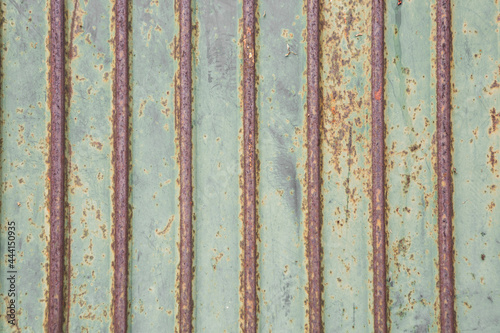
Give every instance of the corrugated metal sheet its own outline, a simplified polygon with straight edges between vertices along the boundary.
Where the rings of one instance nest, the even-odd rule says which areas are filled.
[[[1,217],[0,250],[4,260],[0,270],[0,331],[5,332],[192,332],[456,332],[497,332],[500,322],[500,216],[498,206],[500,134],[499,95],[499,1],[473,2],[468,0],[390,1],[305,0],[301,1],[125,0],[11,0],[1,3]]]

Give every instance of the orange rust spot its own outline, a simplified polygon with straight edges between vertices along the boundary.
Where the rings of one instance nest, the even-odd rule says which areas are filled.
[[[334,96],[333,91],[330,95],[331,102],[332,106],[332,109],[335,109],[335,102],[336,100]]]
[[[375,99],[377,100],[381,100],[382,96],[382,88],[379,89],[379,90],[375,92]]]

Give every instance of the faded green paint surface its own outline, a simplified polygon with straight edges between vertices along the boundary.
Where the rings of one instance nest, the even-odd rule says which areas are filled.
[[[371,261],[372,250],[371,241],[370,207],[371,169],[371,82],[370,54],[371,16],[370,1],[364,0],[359,2],[339,1],[322,1],[320,46],[321,44],[322,125],[322,142],[321,146],[323,157],[322,171],[323,219],[322,239],[323,255],[324,303],[323,314],[326,332],[365,332],[373,330],[372,297],[373,291]]]
[[[456,306],[458,326],[459,332],[498,332],[500,324],[500,205],[499,199],[500,183],[500,167],[498,163],[498,157],[500,153],[500,76],[499,4],[492,1],[481,3],[465,0],[458,0],[453,3],[452,11],[453,17],[453,97],[452,130],[454,139],[453,165],[456,171],[454,175],[454,217]]]
[[[387,258],[388,262],[387,278],[389,311],[391,329],[396,332],[438,332],[439,314],[438,263],[437,228],[437,200],[435,164],[436,148],[433,141],[436,131],[435,38],[435,2],[408,1],[399,7],[395,1],[386,5],[386,82],[385,87],[386,109],[385,115],[386,129],[387,226],[388,234]]]
[[[111,46],[110,19],[111,5],[96,0],[67,2],[66,6],[68,21],[66,39],[68,41],[67,80],[68,89],[66,98],[70,102],[67,111],[66,159],[67,163],[67,209],[66,232],[68,279],[69,299],[66,306],[69,312],[65,316],[67,331],[108,331],[111,320],[111,295],[109,291],[112,285],[111,274],[112,253],[111,248],[112,203],[111,196],[111,164],[112,106],[111,64],[113,57]]]
[[[194,327],[196,332],[237,332],[239,328],[240,297],[239,293],[240,277],[240,244],[242,225],[240,218],[240,139],[242,139],[242,110],[240,106],[238,90],[240,85],[239,30],[239,20],[242,14],[241,4],[235,1],[195,0],[191,3],[194,9],[193,22],[196,26],[196,32],[192,39],[195,49],[193,53],[193,152],[194,216],[195,245],[194,316]]]
[[[387,279],[390,328],[394,332],[439,332],[439,305],[436,185],[435,2],[404,1],[400,7],[396,1],[386,3],[386,89]],[[321,1],[322,168],[323,318],[326,332],[371,332],[373,324],[371,213],[371,113],[370,67],[371,1]],[[258,330],[264,332],[299,332],[308,330],[306,236],[306,22],[304,1],[275,2],[264,0],[258,2],[256,48],[258,152]],[[242,221],[241,210],[242,109],[241,98],[241,1],[193,0],[193,140],[194,326],[196,332],[239,332],[242,323],[241,262]],[[176,74],[178,70],[178,15],[173,1],[135,0],[130,7],[130,142],[131,156],[130,187],[129,331],[170,332],[176,329],[179,250],[179,152],[176,119]],[[48,229],[48,151],[50,115],[48,108],[47,1],[2,1],[1,161],[0,254],[3,259],[0,269],[0,331],[40,332],[47,318]],[[110,332],[113,276],[112,228],[113,22],[113,2],[94,0],[66,0],[67,98],[67,188],[66,279],[65,330],[69,332]],[[497,332],[500,324],[500,219],[498,193],[500,186],[499,26],[498,2],[453,1],[453,115],[454,219],[457,331]],[[10,327],[5,318],[8,299],[7,222],[16,221],[18,327]]]
[[[48,54],[45,45],[48,26],[46,1],[32,1],[28,2],[1,2],[2,18],[3,18],[1,36],[2,40],[1,59],[2,74],[1,95],[1,171],[0,254],[2,258],[0,269],[0,332],[22,331],[27,332],[39,332],[45,319],[47,290],[48,248],[49,237],[47,199],[48,192],[47,183],[48,161],[47,130],[50,119],[46,90],[48,70],[46,64]],[[7,254],[8,228],[8,221],[16,222],[16,245],[17,255],[15,265],[17,273],[15,302],[18,310],[17,315],[18,323],[16,328],[6,322],[7,305],[10,285],[7,280],[9,267]]]
[[[178,166],[175,119],[175,75],[178,65],[175,55],[176,40],[178,33],[175,11],[173,3],[144,0],[135,1],[131,11],[132,17],[132,30],[130,36],[131,77],[130,82],[132,102],[130,123],[131,133],[130,140],[131,144],[130,203],[132,211],[129,274],[130,331],[174,331],[176,307],[176,275],[179,259],[178,248],[179,210],[178,205],[179,189],[178,180],[179,170]]]
[[[258,82],[257,87],[258,140],[257,144],[259,167],[258,196],[258,222],[259,226],[258,261],[258,291],[260,315],[258,319],[258,330],[264,332],[282,332],[303,331],[306,323],[306,291],[305,287],[307,282],[304,229],[305,215],[302,210],[304,204],[306,156],[305,140],[306,62],[306,45],[303,33],[306,27],[302,1],[290,1],[283,3],[269,0],[259,2],[259,28],[256,40],[257,49],[256,72]],[[288,52],[287,44],[291,53],[287,56]]]

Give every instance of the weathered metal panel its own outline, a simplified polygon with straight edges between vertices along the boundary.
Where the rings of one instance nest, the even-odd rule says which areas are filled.
[[[130,205],[132,212],[130,235],[129,280],[129,331],[147,330],[154,332],[163,330],[173,331],[176,324],[176,277],[179,260],[178,244],[179,240],[179,186],[178,143],[176,107],[176,79],[178,67],[178,17],[173,3],[168,4],[148,1],[136,1],[130,9],[132,30],[129,35],[130,59],[131,114],[130,119],[130,146],[132,167],[130,173]]]
[[[323,224],[322,228],[324,305],[323,316],[325,331],[369,331],[373,326],[373,288],[371,226],[371,172],[372,160],[370,148],[372,127],[371,114],[371,11],[370,1],[361,1],[354,3],[347,1],[323,1],[322,5],[321,18],[321,44],[322,132],[322,166]]]
[[[455,276],[457,329],[462,332],[474,331],[487,332],[497,332],[500,324],[500,220],[499,201],[500,173],[498,163],[498,156],[500,149],[500,101],[500,57],[499,40],[500,6],[497,0],[480,4],[471,1],[459,0],[452,5],[453,39],[453,94],[452,131],[453,135],[454,197]]]
[[[71,332],[76,330],[105,331],[111,323],[111,311],[112,297],[109,291],[112,285],[112,270],[111,263],[113,259],[110,240],[113,226],[112,219],[113,208],[110,189],[112,185],[111,155],[113,150],[110,138],[112,134],[112,70],[113,55],[112,44],[108,42],[112,37],[109,27],[112,10],[111,4],[93,0],[66,3],[67,20],[66,29],[67,50],[66,65],[66,98],[68,102],[66,106],[66,198],[67,202],[66,215],[66,269],[65,273],[67,281],[65,306],[68,310],[63,329]]]
[[[0,273],[1,314],[0,331],[5,332],[13,331],[34,332],[39,331],[45,324],[48,292],[48,246],[50,230],[48,224],[48,164],[49,156],[48,135],[50,115],[47,103],[48,53],[46,42],[48,27],[47,4],[44,0],[20,3],[1,3],[2,25],[1,36],[2,40],[1,59],[2,78],[1,87],[1,172],[2,176],[0,221],[1,225],[1,236],[0,243],[2,262]],[[23,286],[15,298],[19,320],[14,327],[7,322],[7,308],[9,304],[10,283],[7,279],[11,270],[19,272],[16,283],[18,287]],[[16,252],[13,270],[9,265],[7,248],[9,237],[9,224],[13,220],[15,224]]]
[[[240,154],[242,134],[242,112],[238,90],[241,82],[240,38],[239,22],[242,15],[242,6],[234,1],[221,2],[210,0],[199,0],[192,3],[195,34],[193,41],[196,46],[193,62],[193,94],[194,194],[193,198],[195,218],[194,222],[195,238],[195,275],[194,288],[195,292],[194,329],[201,332],[237,332],[240,326],[240,295],[239,290],[240,280],[241,254],[240,243],[242,231],[239,176],[241,172],[240,165]]]
[[[258,12],[259,20],[257,59],[256,66],[258,77],[257,105],[258,109],[258,158],[259,162],[258,207],[259,238],[258,253],[259,320],[258,325],[259,331],[303,331],[306,324],[306,308],[305,304],[307,292],[305,287],[307,280],[304,228],[305,214],[302,209],[307,199],[305,182],[306,154],[305,140],[306,126],[305,113],[306,83],[306,42],[303,35],[306,28],[303,1],[290,1],[285,4],[269,0],[259,2]]]
[[[500,140],[498,2],[449,1],[315,0],[300,1],[128,0],[12,0],[1,3],[1,139],[0,274],[0,332],[145,332],[272,332],[442,332],[496,332],[500,323],[500,243],[498,203]],[[14,326],[8,322],[12,301],[16,306]],[[8,251],[14,237],[16,250]]]
[[[416,2],[412,1],[400,6],[395,2],[386,7],[386,103],[386,156],[388,245],[387,249],[388,271],[387,275],[390,318],[392,330],[400,331],[439,332],[439,305],[437,229],[437,176],[435,171],[436,155],[435,141],[436,125],[436,61],[435,41],[436,35],[435,14],[436,2]]]

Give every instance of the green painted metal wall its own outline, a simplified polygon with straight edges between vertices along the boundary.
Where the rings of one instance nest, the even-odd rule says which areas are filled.
[[[439,280],[436,151],[436,1],[385,2],[385,90],[387,226],[387,274],[389,327],[392,332],[439,332]],[[320,26],[322,123],[321,128],[323,321],[326,332],[373,332],[373,294],[371,212],[371,1],[323,0],[321,4]],[[256,73],[257,78],[258,234],[258,330],[264,332],[308,332],[306,226],[307,193],[306,174],[307,72],[305,1],[258,1]],[[198,332],[236,332],[242,330],[242,140],[242,3],[234,0],[192,0],[193,40],[193,128],[194,330]],[[175,1],[135,0],[130,2],[130,161],[129,330],[133,332],[173,332],[178,328],[179,212],[179,139],[178,116],[179,16]],[[47,322],[49,221],[48,217],[50,112],[48,106],[48,1],[1,1],[1,134],[0,289],[0,332],[42,332]],[[66,172],[67,178],[65,315],[65,332],[108,332],[112,321],[113,249],[112,229],[114,18],[113,1],[91,0],[66,1]],[[453,26],[452,104],[455,307],[458,332],[498,332],[500,321],[500,165],[499,1],[451,1]],[[18,325],[11,327],[6,316],[9,297],[7,244],[9,221],[16,221]]]

